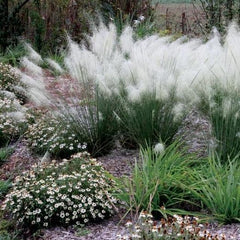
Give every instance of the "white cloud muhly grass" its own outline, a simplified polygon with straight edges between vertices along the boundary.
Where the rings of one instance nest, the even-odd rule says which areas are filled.
[[[25,47],[28,53],[28,58],[32,61],[37,64],[39,64],[43,62],[42,58],[29,44],[25,43]]]
[[[108,28],[101,23],[89,38],[89,48],[75,43],[69,39],[69,49],[68,54],[65,59],[65,64],[71,76],[81,82],[89,82],[97,85],[108,95],[119,93],[120,87],[124,86],[127,91],[130,101],[138,101],[143,93],[155,93],[158,99],[168,100],[170,91],[175,87],[177,98],[180,103],[196,103],[199,99],[199,90],[203,91],[207,95],[211,94],[215,84],[226,89],[239,89],[240,85],[240,33],[235,24],[231,25],[226,36],[223,40],[224,45],[218,33],[214,30],[211,38],[206,43],[198,39],[188,40],[181,38],[173,42],[170,37],[161,37],[155,35],[134,41],[131,27],[126,27],[122,34],[118,38],[116,28],[112,23]],[[22,62],[25,67],[30,71],[34,78],[42,78],[42,70],[27,58],[24,58]]]
[[[38,78],[39,80],[40,78],[43,74],[42,68],[37,65],[26,57],[23,57],[21,60],[21,65],[25,68],[27,72],[32,73],[30,74]]]
[[[25,121],[25,113],[19,111],[17,112],[10,112],[6,114],[8,117],[13,119],[17,121]]]
[[[61,66],[55,61],[49,58],[46,59],[46,60],[50,66],[51,67],[56,71],[60,73],[63,73],[63,70]]]
[[[131,27],[127,26],[124,30],[122,34],[121,35],[119,40],[121,49],[123,53],[128,54],[131,50],[134,45],[133,34],[133,29]]]
[[[31,76],[26,74],[22,72],[21,75],[20,81],[25,85],[27,89],[26,94],[33,102],[40,106],[41,105],[49,105],[49,97],[46,91],[45,86],[42,80],[42,76],[41,75],[37,76]],[[40,78],[40,79],[38,78],[39,76]]]
[[[117,34],[116,27],[112,24],[109,25],[109,30],[106,26],[102,24],[101,23],[100,28],[95,31],[90,39],[90,46],[93,53],[97,56],[100,61],[103,61],[110,60],[116,49],[117,38]]]
[[[11,100],[15,99],[16,97],[14,93],[9,91],[0,90],[0,97],[2,95],[7,98]]]

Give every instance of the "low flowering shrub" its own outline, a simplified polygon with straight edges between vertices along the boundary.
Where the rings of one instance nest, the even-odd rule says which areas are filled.
[[[16,139],[19,136],[26,130],[27,126],[27,118],[26,109],[22,106],[21,106],[19,101],[16,99],[9,99],[5,97],[3,97],[0,93],[0,147],[2,147],[12,140]]]
[[[80,152],[86,150],[86,143],[81,143],[77,135],[71,130],[71,125],[67,123],[62,121],[56,117],[47,114],[47,118],[45,114],[37,119],[34,123],[30,124],[26,135],[31,149],[37,153],[44,154],[47,150],[51,154],[56,157],[68,157],[77,152]]]
[[[12,93],[14,93],[17,98],[22,102],[25,102],[26,98],[25,93],[25,88],[24,84],[20,81],[20,78],[12,66],[7,64],[0,63],[0,92],[2,91],[6,92],[5,91]]]
[[[85,152],[72,156],[70,160],[64,160],[59,163],[55,161],[47,165],[36,166],[31,170],[26,172],[21,176],[17,177],[14,182],[12,191],[7,195],[2,207],[3,210],[10,212],[13,219],[17,220],[18,224],[29,227],[34,228],[46,227],[57,224],[65,226],[69,224],[75,224],[80,225],[92,221],[100,220],[107,217],[113,213],[113,206],[117,201],[113,196],[111,190],[114,186],[114,182],[107,174],[95,159],[91,159],[89,154]]]
[[[154,240],[174,239],[178,240],[182,239],[189,240],[187,239],[204,240],[224,240],[226,239],[224,235],[220,236],[215,235],[211,235],[205,228],[204,224],[198,224],[198,219],[194,217],[187,216],[183,217],[176,215],[167,219],[162,219],[159,221],[153,221],[152,215],[146,212],[141,212],[137,221],[135,225],[130,221],[125,224],[128,229],[128,233],[125,235],[118,235],[117,240],[133,240],[137,239]]]

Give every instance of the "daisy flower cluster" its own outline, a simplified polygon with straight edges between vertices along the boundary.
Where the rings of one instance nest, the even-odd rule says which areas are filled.
[[[96,160],[91,158],[88,153],[84,152],[72,156],[70,160],[64,160],[60,162],[53,161],[52,163],[39,166],[35,165],[32,170],[26,171],[23,175],[16,178],[14,182],[12,191],[7,195],[5,200],[2,205],[3,210],[9,212],[14,219],[21,225],[27,227],[47,227],[55,224],[59,224],[65,226],[71,224],[81,225],[89,222],[103,219],[113,213],[113,206],[117,201],[113,196],[111,190],[114,186],[115,182],[111,179]]]
[[[15,99],[11,99],[7,98],[0,94],[0,147],[3,146],[8,142],[16,138],[17,137],[27,129],[26,109],[20,104],[19,100]]]
[[[181,240],[195,239],[196,240],[226,240],[226,237],[223,235],[219,236],[210,234],[205,228],[206,226],[198,223],[199,219],[195,217],[191,217],[187,216],[183,217],[178,215],[174,215],[174,216],[167,219],[162,219],[159,221],[153,221],[153,216],[143,210],[140,214],[136,224],[133,224],[130,220],[125,224],[128,229],[128,233],[124,236],[120,235],[117,236],[117,240],[133,240],[137,239],[156,240],[172,239]]]
[[[0,62],[0,92],[8,92],[9,94],[13,94],[22,102],[24,102],[26,99],[25,92],[26,92],[24,84],[20,81],[20,76],[18,76],[17,72],[11,65],[5,64],[4,64]]]
[[[59,118],[46,113],[39,116],[34,123],[30,124],[26,135],[27,135],[28,142],[32,150],[38,153],[43,154],[47,151],[57,158],[59,156],[64,157],[68,157],[77,152],[85,151],[87,147],[86,143],[81,143],[78,136],[73,132],[71,128],[71,124],[69,124]]]

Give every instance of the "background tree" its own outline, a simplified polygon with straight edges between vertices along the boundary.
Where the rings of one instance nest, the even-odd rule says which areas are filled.
[[[240,24],[240,1],[238,0],[193,0],[196,2],[200,2],[200,3],[205,14],[206,20],[206,27],[207,31],[211,31],[213,27],[215,27],[221,32],[225,32],[226,27],[234,20],[239,22]]]
[[[17,37],[21,34],[23,30],[23,26],[20,22],[19,14],[26,4],[32,0],[15,1],[5,0],[0,0],[0,46],[3,52],[4,51],[5,51],[7,47],[15,41]]]

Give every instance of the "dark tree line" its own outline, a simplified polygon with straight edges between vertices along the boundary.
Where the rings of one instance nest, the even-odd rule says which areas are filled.
[[[211,31],[212,27],[217,27],[217,28],[220,32],[224,32],[226,27],[227,26],[228,26],[230,22],[234,21],[239,23],[240,25],[240,1],[238,0],[193,0],[196,2],[200,1],[202,7],[204,11],[206,19],[206,28]]]
[[[31,1],[32,0],[24,0],[13,3],[12,1],[8,0],[0,0],[0,46],[3,52],[4,51],[5,51],[8,45],[15,41],[18,35],[21,34],[22,28],[22,26],[20,22],[19,15],[20,12],[27,3]],[[14,4],[12,8],[10,10],[10,4]]]

